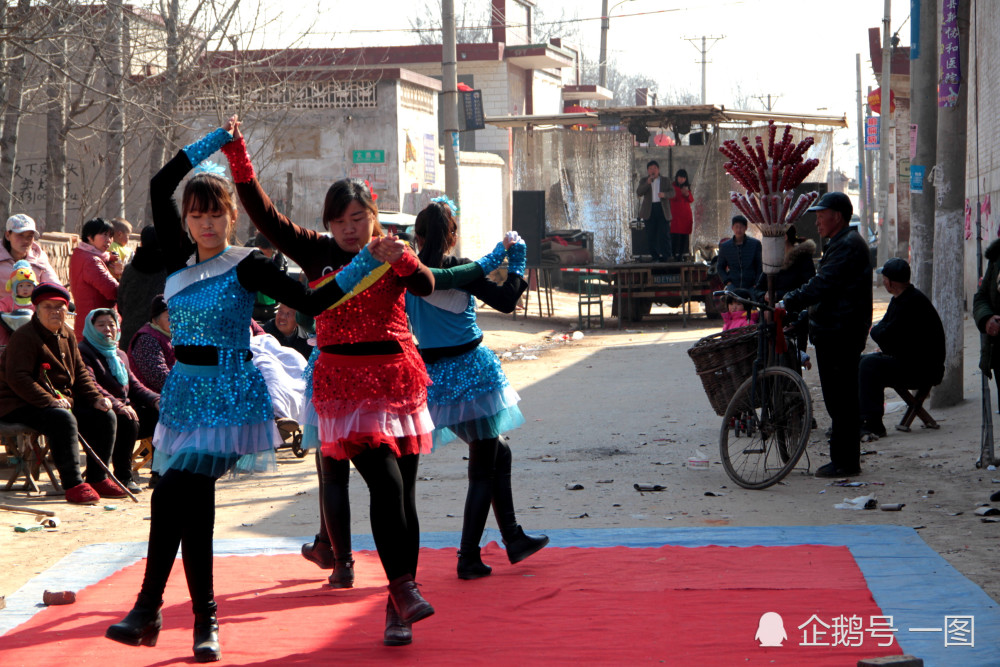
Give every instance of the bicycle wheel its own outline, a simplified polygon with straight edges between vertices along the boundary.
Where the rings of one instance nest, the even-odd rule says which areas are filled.
[[[723,465],[730,478],[740,486],[751,489],[764,489],[778,482],[794,468],[805,449],[810,432],[812,413],[811,400],[804,380],[791,369],[776,366],[763,369],[740,386],[729,403],[723,421],[720,436],[720,452]]]

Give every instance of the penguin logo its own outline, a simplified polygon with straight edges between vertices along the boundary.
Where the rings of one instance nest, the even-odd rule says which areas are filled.
[[[777,612],[766,612],[760,617],[757,631],[754,638],[760,642],[760,646],[765,647],[781,647],[784,640],[787,640],[787,635],[783,625],[783,619]]]

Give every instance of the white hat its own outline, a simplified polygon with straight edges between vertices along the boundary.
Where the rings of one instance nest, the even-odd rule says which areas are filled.
[[[37,237],[38,231],[34,219],[25,214],[16,214],[8,217],[6,224],[6,230],[15,233],[20,233],[28,231],[34,232]]]

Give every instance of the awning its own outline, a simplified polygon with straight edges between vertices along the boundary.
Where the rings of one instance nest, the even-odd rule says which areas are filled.
[[[567,101],[594,100],[613,100],[613,93],[608,89],[598,85],[570,85],[562,87],[562,100]]]
[[[575,61],[572,52],[551,44],[543,43],[541,44],[519,45],[506,45],[504,49],[504,59],[524,69],[553,69],[573,66]]]

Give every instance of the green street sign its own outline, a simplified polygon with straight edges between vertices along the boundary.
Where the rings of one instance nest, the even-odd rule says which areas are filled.
[[[353,163],[357,164],[362,163],[385,163],[385,150],[353,150]]]

